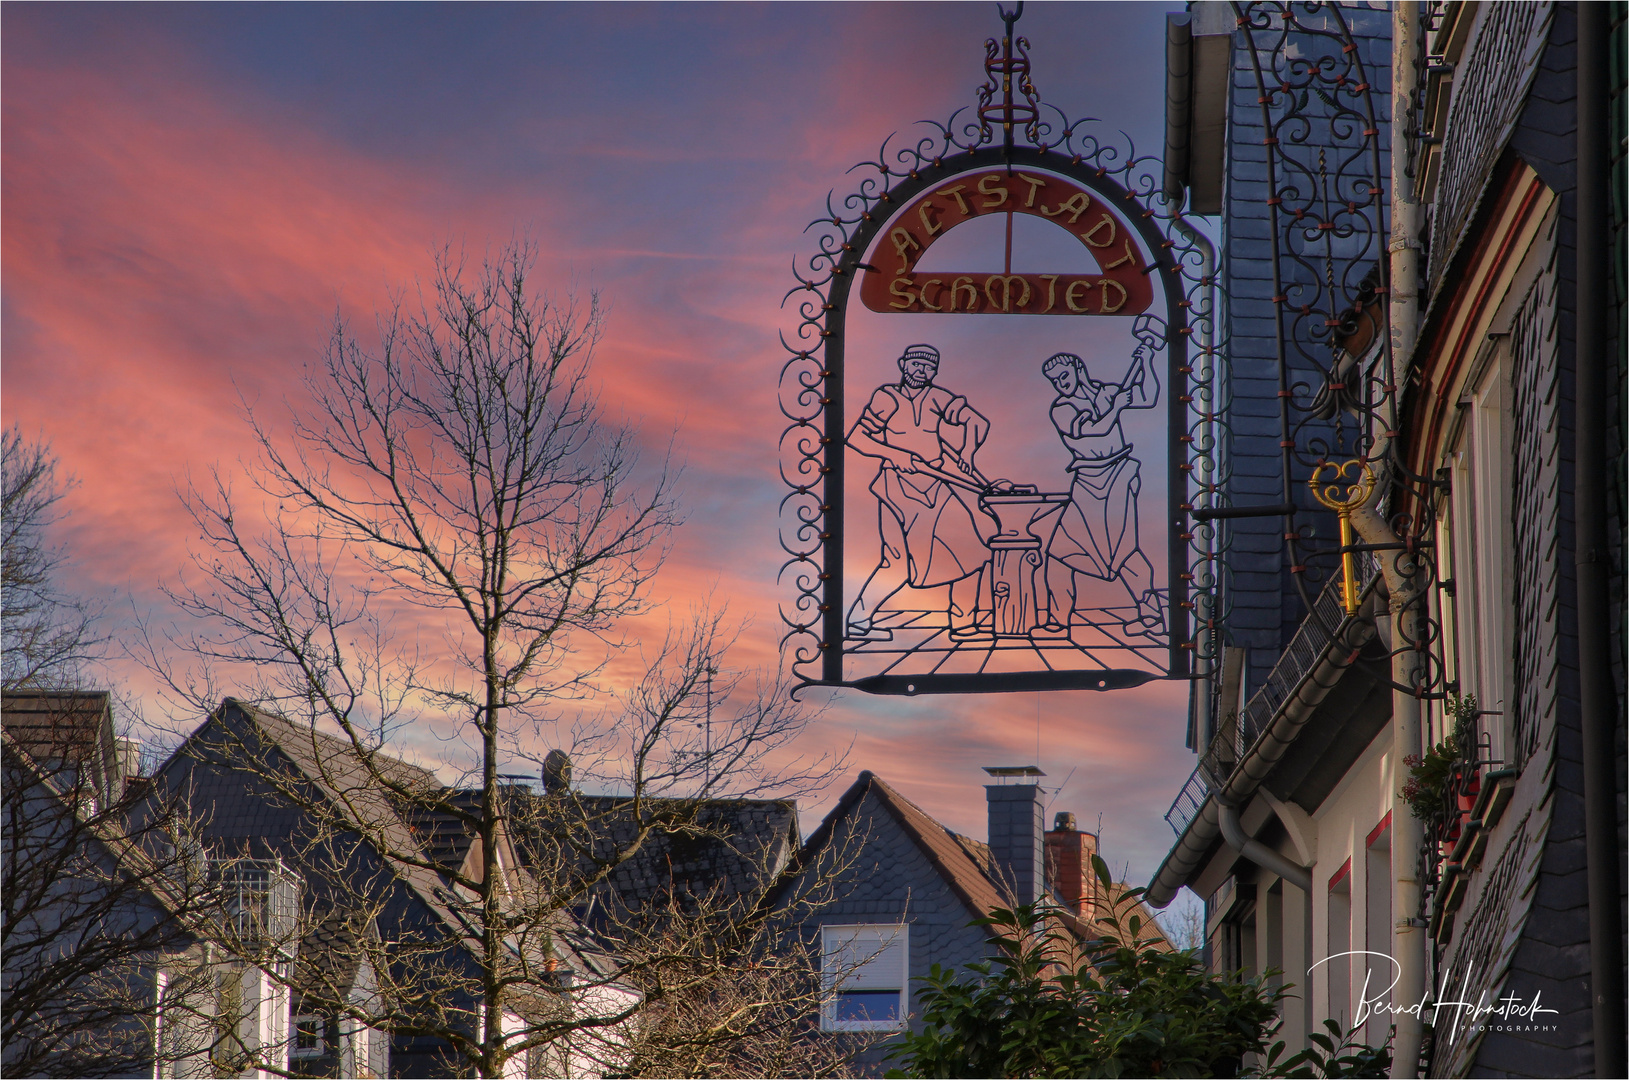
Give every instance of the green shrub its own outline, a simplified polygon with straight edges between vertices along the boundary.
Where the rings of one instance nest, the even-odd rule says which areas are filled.
[[[900,1064],[889,1077],[1002,1077],[1239,1076],[1247,1053],[1260,1055],[1272,1076],[1383,1076],[1370,1070],[1384,1053],[1350,1043],[1334,1024],[1334,1041],[1319,1033],[1312,1048],[1283,1059],[1284,1042],[1272,1045],[1279,1007],[1289,987],[1272,984],[1273,970],[1251,980],[1208,973],[1195,950],[1169,951],[1142,934],[1146,925],[1136,909],[1141,888],[1123,891],[1100,923],[1101,933],[1082,947],[1037,905],[998,910],[972,924],[991,927],[995,959],[970,965],[961,973],[935,965],[921,984],[922,1030],[903,1033],[888,1055]],[[1093,868],[1107,895],[1116,895],[1106,864],[1094,856]]]

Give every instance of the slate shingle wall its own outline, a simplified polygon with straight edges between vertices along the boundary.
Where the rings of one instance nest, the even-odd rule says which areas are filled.
[[[1484,866],[1523,865],[1508,923],[1479,909],[1460,914],[1455,939],[1437,960],[1451,974],[1468,969],[1467,956],[1486,955],[1488,971],[1469,987],[1552,1010],[1531,1018],[1490,1018],[1488,1026],[1458,1048],[1440,1048],[1436,1068],[1446,1074],[1490,1076],[1583,1076],[1594,1071],[1588,977],[1588,926],[1579,723],[1573,518],[1573,476],[1575,204],[1575,15],[1572,5],[1557,4],[1528,94],[1505,151],[1529,165],[1561,198],[1553,239],[1553,257],[1512,325],[1513,500],[1515,664],[1514,729],[1521,776],[1506,817],[1532,822],[1527,830],[1491,843]],[[1511,51],[1488,48],[1467,53],[1491,64]],[[1433,277],[1451,287],[1451,270],[1439,265]],[[1481,203],[1486,193],[1470,192],[1455,203]],[[1477,238],[1474,225],[1458,244],[1465,251]]]
[[[173,794],[185,793],[188,807],[199,816],[205,843],[229,853],[241,852],[257,858],[282,857],[298,866],[312,827],[303,812],[278,797],[269,784],[252,773],[229,763],[229,751],[239,745],[230,738],[224,746],[206,727],[192,738],[193,753],[178,755],[155,782]],[[390,880],[379,920],[382,932],[410,934],[435,917],[412,893],[410,889],[392,875],[366,845],[348,844],[341,837],[333,849],[344,853],[354,881]],[[399,1076],[429,1077],[457,1075],[448,1061],[445,1045],[435,1039],[393,1038],[390,1054],[392,1070]],[[304,882],[308,896],[325,892],[323,876],[306,876]],[[335,854],[334,864],[344,862]]]
[[[1543,1018],[1555,1031],[1495,1031],[1488,1034],[1472,1071],[1478,1075],[1585,1076],[1593,1071],[1592,1025],[1588,987],[1588,921],[1584,842],[1580,720],[1578,692],[1574,550],[1573,405],[1576,210],[1575,205],[1575,13],[1571,4],[1556,6],[1545,51],[1509,145],[1561,198],[1556,261],[1555,393],[1533,403],[1547,411],[1546,422],[1554,425],[1556,496],[1539,523],[1547,533],[1543,546],[1554,551],[1555,594],[1553,615],[1556,677],[1551,819],[1527,924],[1514,956],[1506,992],[1531,1000],[1536,993],[1557,1013]],[[1548,613],[1517,610],[1517,624]],[[1533,515],[1532,507],[1520,506],[1516,522]]]
[[[989,823],[988,843],[992,855],[1003,872],[1010,875],[1020,903],[1032,903],[1044,889],[1043,823],[1044,809],[1038,785],[1026,784],[1008,786],[994,785],[986,786]]]

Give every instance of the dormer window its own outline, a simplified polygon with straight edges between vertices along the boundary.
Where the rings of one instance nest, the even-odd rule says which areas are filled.
[[[822,1029],[829,1031],[872,1031],[902,1029],[907,1016],[908,926],[901,924],[822,926],[822,974],[827,996],[822,1011]]]

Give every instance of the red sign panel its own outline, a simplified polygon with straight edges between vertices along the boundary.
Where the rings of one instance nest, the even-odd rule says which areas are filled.
[[[865,306],[875,312],[916,313],[1099,315],[1134,316],[1148,309],[1154,297],[1149,267],[1130,227],[1102,199],[1071,181],[1050,174],[997,170],[965,174],[924,195],[895,216],[872,253],[871,267],[862,277],[860,295]],[[1099,274],[916,271],[917,264],[934,242],[958,225],[982,216],[1024,213],[1050,222],[1077,237],[1098,264]]]

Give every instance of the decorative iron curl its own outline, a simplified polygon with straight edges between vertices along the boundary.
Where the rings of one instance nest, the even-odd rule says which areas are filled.
[[[1375,372],[1390,369],[1389,337],[1370,315],[1373,332],[1364,337],[1354,327],[1387,291],[1388,275],[1378,116],[1362,52],[1338,4],[1299,1],[1234,4],[1257,89],[1264,143],[1280,407],[1282,503],[1296,505],[1294,494],[1323,463],[1353,460],[1378,468],[1377,448],[1388,444],[1382,434],[1395,392]],[[1312,598],[1318,584],[1339,569],[1342,544],[1321,543],[1315,534],[1324,515],[1290,515],[1284,530],[1296,585],[1309,616],[1321,620]]]

